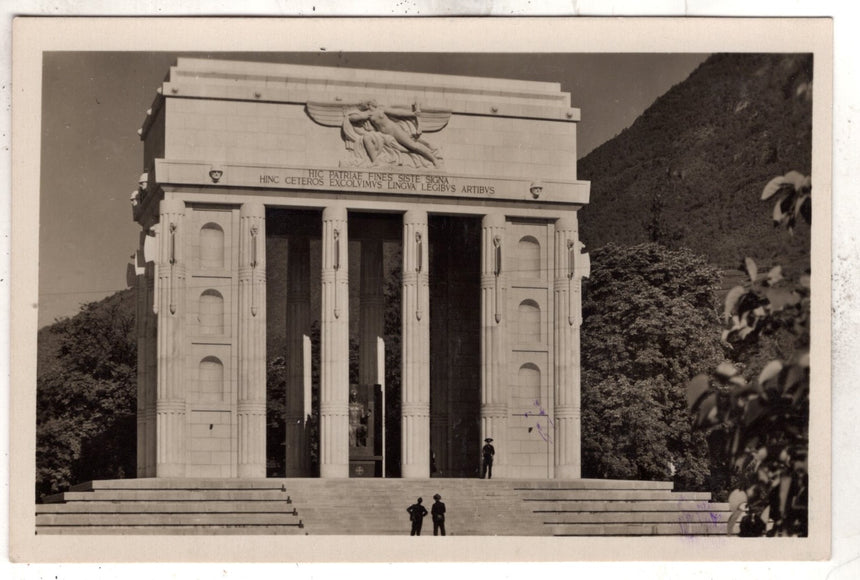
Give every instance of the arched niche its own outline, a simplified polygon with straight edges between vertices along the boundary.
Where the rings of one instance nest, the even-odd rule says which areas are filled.
[[[541,372],[538,366],[530,361],[521,365],[518,370],[513,402],[515,411],[513,412],[524,413],[531,415],[539,415],[541,409],[545,407],[545,402],[541,400]]]
[[[541,342],[541,310],[536,301],[529,299],[525,299],[518,305],[517,328],[517,342],[521,344],[526,343],[530,343]]]
[[[199,327],[199,333],[203,335],[219,335],[224,333],[224,299],[219,291],[212,289],[207,289],[200,295],[198,311]]]
[[[200,267],[204,269],[224,269],[224,232],[222,228],[218,223],[210,222],[203,225],[200,231],[199,239],[200,257]]]
[[[516,271],[522,277],[539,277],[541,272],[541,246],[538,240],[530,235],[522,237],[519,241],[517,247],[517,264]]]
[[[207,356],[200,361],[198,369],[198,385],[199,391],[204,399],[220,399],[224,389],[224,369],[223,364],[220,359],[214,356]]]

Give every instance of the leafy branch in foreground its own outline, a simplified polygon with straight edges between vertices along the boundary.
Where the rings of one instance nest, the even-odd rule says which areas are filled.
[[[750,281],[732,289],[726,297],[724,315],[726,326],[721,340],[733,347],[758,341],[762,336],[788,331],[794,338],[792,351],[783,359],[770,360],[752,380],[745,379],[733,364],[724,361],[712,373],[699,375],[687,384],[687,400],[696,428],[705,434],[713,454],[721,457],[732,467],[733,485],[729,500],[733,513],[729,521],[729,532],[745,536],[806,536],[808,532],[808,490],[810,278],[806,273],[795,284],[785,280],[778,265],[764,274],[760,273],[754,260],[747,258],[744,265]],[[809,177],[792,172],[768,182],[761,199],[777,198],[774,214],[775,223],[792,230],[798,216],[811,220]]]

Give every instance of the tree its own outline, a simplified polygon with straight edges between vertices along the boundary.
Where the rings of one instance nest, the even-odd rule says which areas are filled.
[[[729,498],[733,511],[730,522],[741,536],[806,536],[808,532],[808,493],[810,280],[807,272],[795,284],[783,278],[781,266],[776,266],[761,274],[754,260],[748,257],[744,263],[749,282],[731,289],[725,300],[723,340],[735,349],[743,349],[768,337],[788,334],[794,337],[793,343],[783,357],[770,360],[749,379],[732,363],[723,363],[710,372],[699,374],[687,386],[688,404],[698,430],[707,436],[713,454],[730,466],[733,491]],[[774,223],[792,232],[798,216],[811,223],[811,186],[809,178],[793,171],[769,181],[763,190],[762,200],[777,198],[773,213]]]
[[[673,479],[680,489],[702,488],[710,474],[708,452],[703,436],[693,431],[685,404],[684,387],[689,376],[715,365],[722,357],[723,350],[716,332],[719,327],[714,294],[718,280],[717,272],[702,259],[685,250],[673,251],[652,243],[629,247],[610,245],[593,252],[593,267],[583,302],[582,349],[582,382],[583,476],[603,478]]]
[[[54,353],[41,356],[37,376],[37,398],[36,497],[59,492],[78,482],[102,478],[118,478],[134,476],[136,468],[136,362],[137,350],[134,313],[134,290],[125,290],[101,301],[85,304],[77,316],[59,321],[39,336],[57,344]]]

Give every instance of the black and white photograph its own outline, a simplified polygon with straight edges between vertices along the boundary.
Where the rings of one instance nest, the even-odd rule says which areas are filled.
[[[192,561],[494,561],[827,559],[831,540],[830,414],[832,26],[826,19],[577,21],[437,19],[261,20],[23,19],[15,22],[15,126],[23,130],[13,152],[13,239],[29,249],[13,255],[11,425],[11,546],[25,560]]]

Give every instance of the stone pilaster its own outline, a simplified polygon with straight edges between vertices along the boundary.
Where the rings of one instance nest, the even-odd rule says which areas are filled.
[[[554,455],[555,477],[559,479],[576,479],[581,476],[580,393],[580,340],[581,306],[580,279],[577,275],[575,262],[579,253],[576,215],[559,219],[555,225],[554,298],[554,373],[555,379],[554,392],[555,408],[552,414],[554,425]]]
[[[349,476],[348,423],[349,361],[349,331],[347,210],[341,206],[326,207],[323,212],[321,292],[321,374],[320,397],[320,477],[325,478],[345,478]]]
[[[185,451],[185,367],[186,265],[184,253],[185,247],[185,204],[182,200],[165,199],[160,202],[159,256],[157,297],[158,305],[157,345],[158,377],[156,405],[156,477],[185,477]]]
[[[504,268],[505,251],[505,216],[500,214],[485,215],[482,221],[481,254],[481,362],[482,366],[481,385],[481,446],[485,438],[493,438],[496,451],[493,468],[494,476],[502,477],[506,476],[507,400],[507,369],[506,362],[508,357],[507,340],[507,275]],[[480,448],[476,452],[476,461],[480,461]]]
[[[266,477],[265,413],[266,403],[266,303],[265,208],[261,203],[249,202],[240,207],[238,289],[238,384],[237,411],[238,433],[238,478]]]
[[[309,241],[307,237],[299,236],[289,238],[287,262],[287,352],[288,370],[286,392],[286,477],[305,477],[309,475],[309,465],[305,432],[306,425],[304,384],[305,380],[304,341],[305,335],[310,335],[310,268]]]
[[[429,244],[426,211],[411,210],[404,214],[403,225],[402,320],[402,477],[407,478],[429,478],[430,445],[429,322]]]

